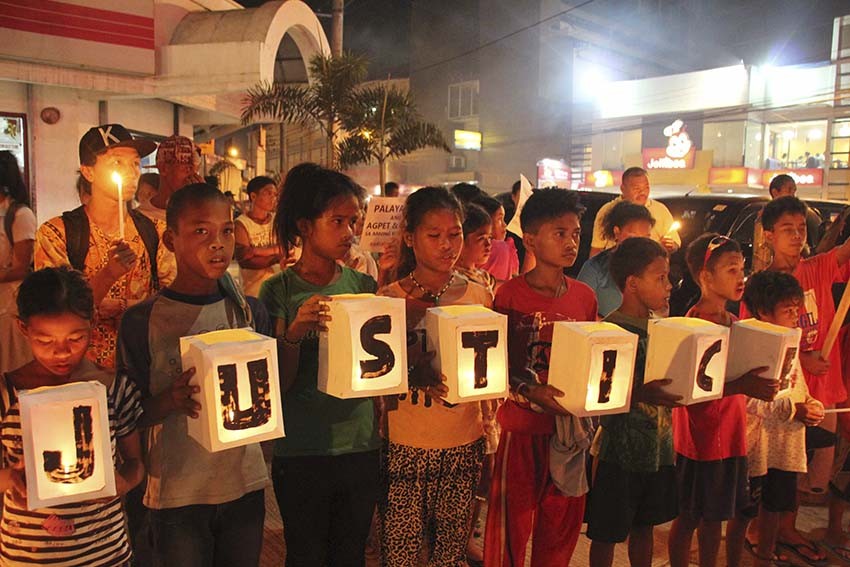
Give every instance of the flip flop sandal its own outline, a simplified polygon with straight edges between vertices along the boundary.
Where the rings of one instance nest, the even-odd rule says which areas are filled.
[[[824,547],[838,558],[846,563],[850,563],[850,548],[843,545],[837,544],[834,545],[827,542],[820,542]]]
[[[755,545],[747,539],[745,537],[744,544],[744,549],[756,559],[763,560],[769,560],[771,564],[777,567],[793,567],[793,564],[787,558],[783,559],[778,554],[774,553],[772,558],[761,557],[758,553]]]
[[[785,548],[792,552],[807,564],[817,567],[822,567],[828,565],[829,562],[827,558],[821,559],[814,559],[806,556],[799,550],[804,549],[808,550],[813,554],[818,554],[818,548],[813,542],[809,542],[797,544],[793,544],[784,542],[778,542],[777,545]]]

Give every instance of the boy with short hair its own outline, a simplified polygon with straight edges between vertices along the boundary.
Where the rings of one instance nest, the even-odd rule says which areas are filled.
[[[275,242],[274,222],[279,190],[273,179],[265,176],[256,176],[248,182],[246,190],[251,202],[251,208],[235,220],[236,258],[239,263],[243,289],[246,295],[258,298],[261,285],[265,280],[279,272],[282,253],[281,247]]]
[[[92,332],[92,343],[87,356],[100,366],[114,369],[118,323],[126,308],[144,300],[170,281],[166,261],[162,261],[167,252],[161,244],[155,224],[141,213],[127,210],[127,205],[134,197],[140,173],[140,159],[154,151],[156,144],[148,139],[135,139],[121,124],[108,124],[91,128],[79,142],[80,176],[91,189],[90,200],[83,206],[46,221],[37,231],[34,258],[35,268],[70,266],[82,272],[93,289],[96,314]],[[121,201],[113,176],[116,172],[122,179]],[[121,210],[124,217],[125,235],[119,235],[119,214]]]
[[[668,542],[669,557],[673,567],[687,567],[694,529],[698,531],[700,566],[705,567],[716,565],[723,521],[732,520],[749,501],[747,479],[746,398],[743,394],[771,401],[777,392],[778,382],[757,376],[762,369],[756,368],[739,378],[726,383],[723,398],[673,409],[673,425],[680,514],[673,524]],[[744,291],[744,259],[737,241],[715,233],[707,233],[694,240],[686,249],[686,260],[690,273],[702,292],[699,299],[686,315],[729,327],[738,319],[725,309],[728,301],[740,301]],[[734,566],[739,565],[744,540],[726,537],[727,564]]]
[[[664,391],[663,387],[671,384],[669,379],[655,380],[645,384],[643,375],[648,341],[647,327],[651,312],[668,310],[672,286],[669,280],[669,263],[667,253],[662,245],[648,238],[636,237],[623,241],[613,253],[610,266],[612,277],[623,293],[622,305],[604,319],[638,335],[638,340],[630,412],[622,414],[602,416],[591,451],[594,456],[595,475],[588,499],[589,510],[587,536],[591,539],[590,564],[595,567],[609,567],[613,562],[615,546],[628,538],[629,557],[632,565],[647,566],[651,564],[653,551],[653,526],[668,522],[677,516],[677,501],[674,464],[671,408],[682,398]]]
[[[596,298],[588,286],[564,275],[563,270],[574,263],[579,248],[581,208],[576,193],[560,189],[546,189],[535,192],[527,201],[520,216],[525,246],[538,259],[532,270],[503,284],[496,294],[495,308],[509,317],[508,337],[511,395],[498,411],[497,419],[502,429],[491,486],[485,540],[485,564],[494,567],[524,565],[529,544],[532,566],[569,565],[581,527],[585,503],[584,460],[578,459],[577,481],[559,490],[549,473],[550,443],[555,430],[556,416],[571,417],[556,400],[564,394],[547,383],[553,326],[556,321],[593,321],[596,317]],[[575,442],[581,448],[582,438]]]
[[[264,504],[263,490],[269,480],[259,443],[210,453],[187,435],[186,416],[196,418],[203,409],[190,397],[200,389],[189,383],[195,369],[180,367],[179,338],[218,329],[252,326],[260,333],[272,334],[268,314],[259,302],[244,297],[226,272],[234,251],[234,226],[230,204],[223,194],[207,184],[193,184],[176,191],[169,201],[164,242],[176,256],[177,274],[174,282],[155,297],[128,310],[121,323],[121,355],[123,364],[142,392],[143,422],[149,426],[146,438],[148,482],[143,503],[151,510],[151,531],[156,565],[206,566],[211,565],[258,565],[263,534]]]

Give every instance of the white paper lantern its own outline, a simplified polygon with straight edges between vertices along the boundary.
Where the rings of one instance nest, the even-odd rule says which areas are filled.
[[[649,321],[648,328],[649,339],[644,383],[656,380],[671,379],[672,383],[664,390],[683,397],[680,403],[688,405],[720,398],[723,394],[729,335],[729,328],[696,318],[673,317]]]
[[[210,452],[219,451],[284,436],[284,425],[281,407],[276,340],[246,328],[222,330],[180,338],[180,347],[183,370],[193,367],[197,370],[189,383],[200,386],[200,392],[193,398],[202,405],[198,419],[187,417],[189,435]]]
[[[627,412],[630,406],[632,383],[638,336],[614,324],[603,322],[558,322],[554,323],[548,378],[548,383],[566,394],[556,400],[570,412],[578,416],[592,416]]]
[[[113,496],[116,492],[109,425],[109,417],[105,386],[99,382],[91,381],[29,390],[18,392],[27,489],[27,507],[31,510]]]
[[[507,362],[507,317],[480,305],[456,305],[430,308],[426,312],[425,323],[427,350],[437,352],[434,361],[435,369],[445,375],[449,392],[445,399],[449,404],[506,397],[508,389]]]
[[[318,390],[336,397],[345,399],[407,393],[407,361],[405,300],[401,298],[378,297],[372,294],[335,295],[328,304],[330,319],[327,332],[319,333],[319,352]]]
[[[786,396],[792,391],[792,371],[798,354],[801,332],[800,328],[789,328],[753,319],[747,319],[734,323],[731,329],[729,352],[726,377],[727,381],[734,380],[750,370],[759,367],[767,367],[766,371],[760,374],[764,377],[779,381],[779,391],[776,396],[778,398]]]

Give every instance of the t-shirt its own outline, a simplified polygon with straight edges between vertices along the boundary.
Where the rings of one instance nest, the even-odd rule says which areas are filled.
[[[438,400],[431,400],[430,405],[426,404],[425,395],[411,391],[406,394],[389,398],[387,402],[389,440],[396,444],[425,449],[445,449],[469,444],[481,438],[484,434],[480,402],[470,402],[451,405]],[[425,352],[427,341],[424,326],[425,310],[435,304],[408,296],[398,281],[384,287],[379,291],[380,295],[405,299],[408,331],[408,349]],[[489,293],[483,286],[465,279],[466,285],[463,295],[450,304],[493,306]]]
[[[9,241],[5,228],[5,219],[9,206],[8,201],[0,207],[0,270],[11,268],[13,261],[13,247],[15,242],[23,242],[29,240],[35,240],[35,236],[37,224],[36,218],[30,207],[22,206],[16,210],[12,227],[12,242]],[[15,292],[21,281],[0,282],[0,315],[7,314],[17,315],[15,304]]]
[[[576,279],[589,285],[595,292],[598,303],[599,316],[604,317],[618,308],[622,302],[622,293],[611,276],[610,271],[611,254],[613,249],[608,249],[585,261]]]
[[[147,483],[144,504],[151,509],[164,509],[203,504],[212,505],[230,502],[266,486],[268,477],[260,445],[256,443],[211,453],[188,434],[188,417],[183,414],[171,414],[161,422],[148,427],[145,434]],[[179,346],[179,338],[211,331],[247,326],[243,307],[221,290],[211,296],[191,296],[164,289],[156,296],[127,310],[121,322],[121,363],[146,399],[167,390],[183,371]],[[264,308],[254,300],[249,300],[257,333],[270,334],[270,322]]]
[[[681,240],[678,231],[669,231],[674,221],[672,215],[664,204],[658,201],[652,199],[648,199],[645,205],[655,220],[655,224],[651,231],[651,238],[659,243],[663,237],[667,236],[673,240],[679,245],[681,245]],[[612,248],[616,245],[615,241],[606,239],[603,234],[602,227],[603,219],[612,208],[618,203],[622,201],[622,196],[603,205],[598,211],[594,221],[593,233],[592,248],[596,248],[605,249]]]
[[[554,323],[558,321],[595,321],[597,314],[597,306],[595,294],[586,284],[565,276],[566,290],[560,297],[551,297],[540,294],[528,285],[525,276],[520,276],[502,285],[496,294],[495,309],[508,316],[508,330],[509,366],[513,371],[529,368],[536,373],[538,382],[542,384],[548,383],[548,372]],[[536,411],[524,397],[513,394],[498,411],[497,418],[503,430],[530,434],[551,435],[555,430],[555,416]]]
[[[146,247],[128,214],[125,218],[125,240],[138,258],[133,267],[112,285],[105,297],[113,299],[123,299],[129,302],[145,300],[155,292],[151,276],[151,266]],[[70,266],[66,245],[65,225],[61,217],[53,217],[39,227],[36,233],[34,260],[35,268]],[[96,305],[96,318],[93,326],[91,345],[86,355],[99,366],[114,369],[119,317],[106,319],[98,317]],[[110,242],[115,238],[105,235],[89,217],[90,232],[88,252],[85,259],[83,274],[90,283],[94,276],[108,264]],[[160,239],[157,254],[157,270],[160,276],[161,285],[167,285],[174,274],[167,273],[169,264],[167,257],[168,251]]]
[[[485,264],[481,266],[498,280],[503,281],[507,281],[519,273],[519,261],[516,248],[512,239],[505,240],[493,240],[490,256]]]
[[[125,516],[120,497],[74,503],[28,511],[25,504],[15,499],[10,489],[4,493],[2,518],[0,522],[0,563],[10,565],[60,564],[70,566],[113,566],[126,564],[131,558],[131,548],[125,528]],[[113,466],[117,465],[116,440],[130,434],[137,429],[137,422],[141,414],[138,390],[122,373],[113,378],[112,374],[96,367],[88,360],[72,375],[73,381],[94,380],[107,384],[107,402]],[[2,398],[0,433],[4,454],[5,466],[13,466],[23,460],[23,450],[17,393],[6,377],[0,377],[0,387]]]
[[[304,456],[331,456],[375,450],[380,446],[373,398],[340,399],[318,391],[318,333],[312,331],[301,342],[297,375],[291,388],[283,394],[283,412],[285,419],[286,437],[275,440],[274,455],[283,457]],[[266,280],[260,289],[260,298],[273,318],[282,320],[287,326],[294,320],[301,305],[313,295],[334,295],[356,293],[374,293],[378,285],[371,277],[342,266],[338,278],[327,286],[318,286],[305,281],[293,269],[288,269]]]
[[[801,260],[793,274],[804,290],[804,302],[800,309],[799,326],[802,332],[800,349],[804,352],[821,349],[830,325],[835,316],[835,305],[832,293],[832,284],[842,281],[844,275],[843,266],[839,266],[836,258],[837,248],[831,251]],[[830,406],[847,399],[847,392],[842,377],[842,364],[841,349],[834,346],[829,357],[830,366],[826,374],[818,376],[802,370],[811,395],[826,406]],[[742,319],[750,315],[743,302],[740,309]]]
[[[629,413],[602,416],[592,450],[600,460],[616,464],[626,471],[649,473],[658,471],[660,466],[671,466],[674,462],[672,421],[672,408],[639,402],[633,403]],[[633,385],[633,389],[643,386],[648,340],[647,319],[639,319],[614,311],[604,320],[615,324],[638,336]]]
[[[745,457],[747,453],[747,438],[746,434],[747,420],[746,413],[747,397],[741,393],[701,403],[673,408],[673,420],[674,442],[676,452],[692,460],[699,461],[713,461],[736,457]],[[689,310],[686,316],[710,320],[698,312],[696,306]],[[730,314],[730,324],[738,320]],[[724,324],[719,321],[711,321],[718,324]]]
[[[490,292],[491,300],[491,305],[494,298],[496,284],[497,282],[494,276],[483,268],[466,268],[455,266],[455,271],[467,278],[467,279],[484,287]]]
[[[352,243],[350,249],[343,259],[337,262],[361,273],[366,274],[377,280],[379,273],[377,263],[370,253],[363,249],[356,243]]]
[[[259,223],[246,214],[236,218],[235,222],[243,226],[248,235],[250,246],[255,247],[271,246],[275,241],[273,228],[274,214],[270,215],[268,221],[264,223]],[[265,268],[253,269],[239,266],[245,294],[249,296],[258,297],[262,282],[280,271],[279,262]]]

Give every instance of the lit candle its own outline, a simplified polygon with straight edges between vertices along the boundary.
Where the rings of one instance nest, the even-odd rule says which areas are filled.
[[[125,238],[124,218],[124,209],[125,207],[123,199],[123,180],[121,176],[117,171],[113,171],[112,176],[112,181],[116,183],[117,187],[117,193],[119,205],[119,233],[122,240]]]
[[[670,227],[665,235],[665,236],[669,235],[674,232],[678,231],[681,227],[681,223],[678,221],[674,221],[670,226]]]

